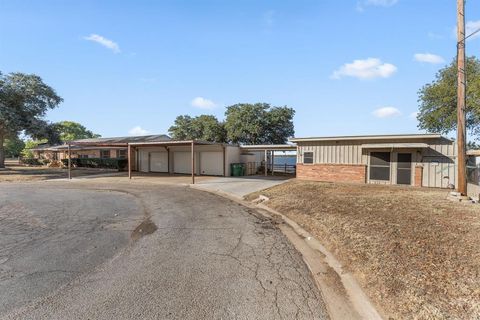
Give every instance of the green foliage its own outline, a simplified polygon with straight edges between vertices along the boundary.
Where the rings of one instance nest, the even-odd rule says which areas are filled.
[[[425,85],[419,90],[419,100],[420,106],[417,118],[419,122],[418,127],[431,132],[446,134],[456,129],[457,119],[457,65],[456,60],[449,65],[442,69],[437,73],[433,82]],[[474,57],[468,57],[466,61],[466,76],[467,80],[466,101],[466,125],[468,130],[473,134],[478,136],[480,133],[480,61]]]
[[[123,158],[71,158],[71,165],[74,167],[100,168],[109,169],[117,169],[121,171],[127,170],[128,166],[128,160]],[[68,166],[68,159],[61,159],[62,163],[66,166]]]
[[[4,139],[8,136],[16,136],[18,132],[23,130],[34,138],[38,138],[43,135],[53,132],[48,128],[49,124],[43,119],[47,111],[56,107],[62,102],[62,98],[58,96],[54,90],[43,82],[41,78],[33,74],[13,73],[6,75],[0,74],[0,167],[4,167],[4,150],[3,145]]]
[[[21,153],[22,158],[27,159],[35,158],[34,157],[34,155],[31,149],[36,147],[41,144],[47,143],[47,140],[45,139],[41,139],[43,140],[28,140],[24,143],[24,147]]]
[[[79,123],[71,121],[62,121],[57,123],[53,124],[54,128],[57,132],[61,141],[66,142],[79,139],[96,138],[100,137],[100,135],[96,134],[89,130],[84,126]]]
[[[42,165],[42,164],[39,159],[33,158],[23,158],[25,159],[21,159],[22,163],[27,165],[38,166]]]
[[[272,107],[268,104],[264,103],[257,103],[255,104],[237,104],[227,107],[225,125],[228,140],[234,143],[251,144],[279,144],[286,143],[289,137],[294,135],[293,117],[295,113],[293,109],[286,106],[282,107]]]
[[[15,137],[7,138],[3,144],[4,148],[6,157],[18,157],[20,156],[23,149],[24,149],[25,145],[24,141],[17,137],[17,136],[13,136]]]
[[[225,142],[226,136],[226,132],[223,123],[219,122],[215,116],[211,115],[202,115],[195,117],[191,117],[187,115],[181,115],[176,118],[173,126],[169,127],[169,133],[174,139],[181,140],[202,140],[214,142]]]

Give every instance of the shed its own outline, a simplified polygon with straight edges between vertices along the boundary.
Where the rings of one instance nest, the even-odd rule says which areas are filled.
[[[402,134],[400,135],[374,135],[295,138],[289,140],[297,144],[297,178],[322,181],[336,181],[383,184],[396,184],[431,187],[447,187],[451,184],[456,184],[456,149],[455,142],[438,134]]]

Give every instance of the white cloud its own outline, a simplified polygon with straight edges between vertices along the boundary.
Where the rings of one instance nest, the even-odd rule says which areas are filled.
[[[418,53],[414,55],[414,59],[419,62],[431,63],[432,64],[438,64],[445,63],[445,59],[442,57],[441,56],[429,53]]]
[[[129,135],[134,136],[139,136],[148,134],[149,132],[141,127],[142,126],[136,126],[134,127],[128,131]]]
[[[358,11],[362,12],[364,11],[364,7],[368,6],[372,6],[389,7],[394,5],[399,1],[397,0],[364,0],[362,1],[358,1],[356,7]]]
[[[395,65],[388,63],[383,63],[380,59],[374,58],[370,58],[363,60],[355,60],[351,63],[347,63],[342,66],[332,74],[332,78],[339,79],[345,76],[358,78],[361,79],[386,78],[390,77],[397,71],[397,67]]]
[[[95,42],[111,50],[115,53],[119,53],[120,51],[119,45],[113,41],[102,36],[96,34],[92,34],[83,38],[86,40]]]
[[[211,100],[201,97],[196,97],[191,101],[191,105],[194,107],[202,109],[214,109],[216,106],[216,104]]]
[[[389,118],[399,116],[401,115],[401,113],[397,108],[391,107],[383,107],[378,109],[377,109],[372,112],[373,115],[378,118]]]

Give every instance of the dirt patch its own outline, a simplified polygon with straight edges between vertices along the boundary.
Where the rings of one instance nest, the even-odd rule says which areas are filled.
[[[148,220],[145,220],[139,225],[135,228],[131,235],[131,239],[135,241],[146,235],[148,235],[154,233],[158,228],[150,219],[146,219]]]
[[[345,269],[353,273],[370,297],[388,317],[396,319],[471,319],[480,317],[480,250],[478,246],[480,239],[480,206],[455,203],[445,199],[449,191],[390,186],[342,184],[294,181],[260,192],[271,199],[265,204],[283,213],[314,235],[344,264]],[[253,200],[259,193],[247,197]]]

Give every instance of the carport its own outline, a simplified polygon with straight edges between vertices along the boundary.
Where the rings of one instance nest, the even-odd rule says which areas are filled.
[[[272,167],[272,176],[274,173],[274,164],[275,152],[278,151],[280,152],[295,151],[297,150],[297,146],[292,144],[274,144],[270,145],[243,145],[239,148],[244,152],[259,152],[263,153],[264,157],[265,167]],[[265,169],[264,175],[267,176],[268,174],[268,169]],[[270,153],[270,165],[268,162],[268,156]]]
[[[192,183],[195,184],[195,175],[203,175],[228,176],[228,164],[232,162],[238,162],[239,152],[239,147],[231,145],[197,140],[176,141],[170,140],[171,141],[149,142],[133,142],[128,144],[128,175],[130,180],[134,170],[141,172],[152,172],[174,174],[190,174]]]

